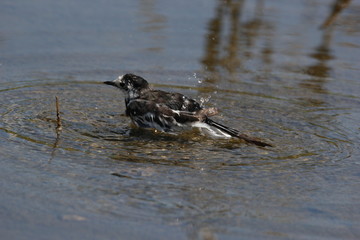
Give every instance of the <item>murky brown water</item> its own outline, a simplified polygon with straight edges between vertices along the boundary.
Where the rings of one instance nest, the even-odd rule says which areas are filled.
[[[360,184],[359,147],[360,133],[359,34],[360,1],[343,1],[344,7],[335,18],[329,18],[335,1],[178,1],[139,1],[125,3],[114,1],[103,2],[87,1],[82,2],[4,1],[0,3],[0,147],[1,154],[0,233],[3,239],[184,239],[357,239],[360,235]],[[183,93],[222,110],[216,120],[274,144],[275,148],[260,148],[235,140],[216,140],[200,135],[196,129],[175,136],[132,128],[124,114],[123,97],[119,91],[100,83],[127,72],[132,72],[147,78],[154,88]],[[56,132],[55,96],[59,96],[63,128],[61,132]],[[330,24],[326,29],[318,29],[323,24]]]

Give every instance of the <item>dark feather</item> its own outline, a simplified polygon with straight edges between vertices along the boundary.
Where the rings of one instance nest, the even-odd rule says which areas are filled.
[[[201,109],[201,107],[199,103],[194,100],[187,97],[179,93],[175,93],[167,92],[159,90],[154,90],[151,89],[143,91],[140,95],[139,98],[148,100],[149,101],[155,101],[153,102],[164,104],[170,108],[170,109],[182,111],[194,112]]]

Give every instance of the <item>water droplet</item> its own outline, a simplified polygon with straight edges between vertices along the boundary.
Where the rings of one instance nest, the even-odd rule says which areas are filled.
[[[211,97],[211,95],[210,95],[206,97],[201,97],[199,101],[200,101],[200,104],[203,108],[204,106],[204,104],[208,102],[209,102],[209,101]]]

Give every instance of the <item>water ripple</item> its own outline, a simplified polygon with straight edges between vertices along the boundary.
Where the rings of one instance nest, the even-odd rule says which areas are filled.
[[[321,108],[316,111],[304,111],[303,107],[291,104],[283,100],[259,94],[253,95],[240,92],[219,89],[211,100],[221,102],[216,106],[225,110],[219,118],[226,120],[228,125],[241,129],[246,129],[248,133],[271,140],[275,146],[273,149],[262,149],[244,144],[237,140],[215,140],[199,136],[198,132],[194,130],[177,136],[133,129],[129,124],[130,120],[124,116],[123,96],[118,92],[94,82],[38,81],[30,84],[27,82],[17,83],[17,86],[3,86],[0,97],[2,101],[0,129],[8,135],[1,141],[15,141],[21,144],[38,146],[38,151],[43,151],[45,146],[50,151],[54,146],[65,151],[78,151],[84,154],[98,154],[102,156],[106,156],[118,161],[151,162],[155,164],[165,164],[182,165],[192,168],[230,169],[235,167],[242,168],[260,166],[265,168],[279,167],[279,161],[286,165],[310,165],[343,160],[351,156],[352,142],[336,122],[335,118],[329,118]],[[54,96],[59,96],[63,127],[60,144],[55,144],[57,137],[55,129],[56,125],[56,120]],[[242,107],[230,112],[222,103],[226,96],[240,96],[247,98]],[[184,92],[197,90],[203,92],[201,88],[184,89],[179,87],[178,91]],[[197,151],[192,151],[195,147]]]

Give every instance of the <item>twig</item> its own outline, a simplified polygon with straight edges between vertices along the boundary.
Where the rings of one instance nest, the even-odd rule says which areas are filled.
[[[55,96],[56,108],[56,118],[57,116],[56,123],[57,123],[56,130],[56,137],[55,142],[53,146],[53,149],[49,160],[49,164],[52,161],[55,156],[55,152],[58,147],[58,146],[60,142],[60,133],[62,129],[62,126],[60,112],[59,101],[57,96]]]
[[[59,101],[57,96],[55,96],[56,104],[56,110],[57,122],[57,126],[56,128],[57,132],[62,130],[61,116],[60,115]]]

